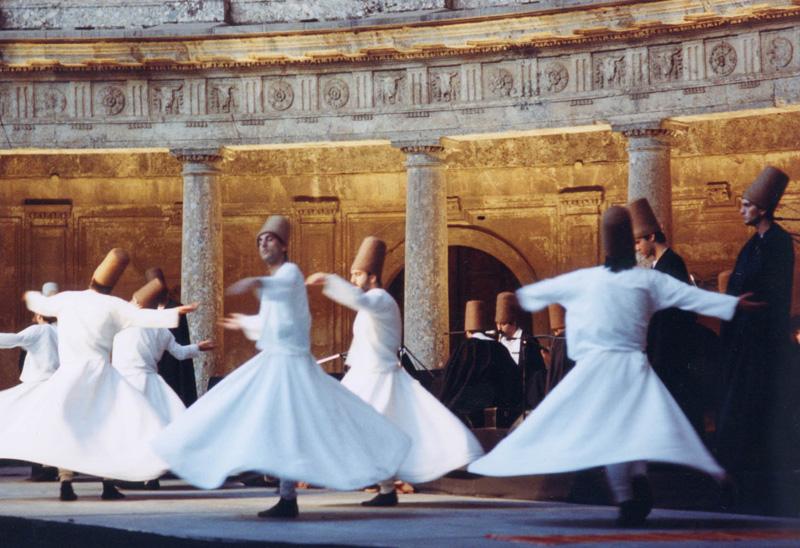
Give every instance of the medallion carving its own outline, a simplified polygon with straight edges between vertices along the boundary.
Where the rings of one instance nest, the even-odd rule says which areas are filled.
[[[730,74],[735,70],[737,63],[737,55],[735,49],[728,42],[721,42],[712,48],[709,59],[709,63],[712,71],[719,76],[726,76]]]
[[[500,68],[493,71],[489,78],[489,89],[494,96],[501,97],[510,97],[514,91],[514,78],[512,73],[508,69]]]
[[[793,45],[789,39],[782,37],[775,37],[770,41],[766,51],[766,58],[770,66],[776,69],[781,69],[787,67],[793,59]]]
[[[625,74],[625,58],[623,54],[598,56],[594,58],[594,75],[593,82],[595,89],[610,89],[623,87]]]
[[[333,78],[324,83],[323,90],[323,98],[326,104],[335,109],[339,109],[343,107],[348,103],[349,97],[349,86],[341,79],[337,78]]]
[[[270,83],[267,94],[267,98],[268,102],[273,109],[279,111],[283,111],[288,109],[292,106],[294,98],[294,92],[292,86],[287,82],[282,80]]]
[[[228,84],[222,85],[212,86],[209,92],[208,101],[208,112],[212,114],[226,114],[235,112],[236,106],[235,94],[238,88],[233,85]]]
[[[401,73],[391,73],[393,74],[376,75],[375,84],[376,89],[375,94],[378,103],[385,105],[394,105],[402,102],[401,87],[404,77]]]
[[[124,92],[121,88],[114,86],[109,86],[104,88],[101,94],[101,104],[105,110],[105,114],[111,116],[115,116],[121,113],[124,109],[126,100]]]
[[[569,81],[569,74],[567,69],[561,62],[552,62],[547,65],[542,72],[543,78],[542,86],[545,91],[551,93],[559,93],[565,89]]]
[[[53,116],[65,112],[67,103],[64,93],[57,89],[53,88],[46,88],[41,94],[38,102],[37,103],[37,114],[45,116]]]
[[[671,46],[660,48],[652,48],[650,51],[650,65],[651,81],[656,82],[668,82],[677,81],[682,78],[683,68],[683,55],[681,46]]]
[[[432,74],[430,84],[431,100],[434,102],[455,102],[458,98],[458,92],[460,85],[460,73],[457,71],[444,71]]]
[[[151,84],[150,105],[153,112],[164,115],[178,115],[182,113],[184,102],[184,87],[183,83],[177,83],[155,82]]]

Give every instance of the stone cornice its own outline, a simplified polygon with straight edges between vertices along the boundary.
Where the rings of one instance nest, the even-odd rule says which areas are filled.
[[[602,9],[539,15],[514,14],[501,19],[427,23],[412,25],[375,27],[370,29],[257,34],[246,36],[195,36],[164,38],[80,39],[75,37],[63,42],[56,38],[6,41],[0,38],[3,48],[0,73],[146,71],[150,72],[249,69],[279,65],[320,65],[415,60],[563,48],[590,47],[595,45],[637,41],[673,35],[734,29],[744,25],[800,18],[800,6],[754,7],[750,11],[721,15],[714,14],[686,15],[688,8],[702,9],[705,3],[696,1],[682,3],[683,9],[666,13],[658,7],[671,2],[656,2],[635,6],[620,7],[611,16]],[[614,28],[626,12],[635,22],[626,28]]]

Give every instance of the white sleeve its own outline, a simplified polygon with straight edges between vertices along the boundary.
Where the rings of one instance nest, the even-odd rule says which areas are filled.
[[[178,326],[179,320],[179,314],[177,308],[161,309],[156,310],[152,309],[142,309],[120,299],[118,310],[122,319],[124,327],[129,327],[133,326],[142,327],[165,328],[174,328]]]
[[[290,299],[294,294],[295,288],[298,283],[303,284],[302,275],[298,267],[292,263],[285,263],[276,274],[259,278],[261,285],[261,296],[265,295],[268,300],[273,301],[285,301]]]
[[[572,293],[571,284],[575,282],[575,278],[578,272],[572,272],[522,287],[516,293],[520,306],[524,309],[530,312],[536,312],[544,308],[553,303],[562,303]]]
[[[63,294],[58,294],[50,297],[46,297],[39,292],[33,291],[29,291],[25,295],[26,304],[29,310],[33,312],[44,316],[53,317],[57,316],[63,300]]]
[[[250,340],[257,341],[260,339],[263,328],[264,321],[261,315],[245,315],[240,317],[239,320],[240,326],[245,337]]]
[[[36,326],[31,326],[18,333],[0,333],[0,348],[6,349],[20,347],[26,349],[29,347],[34,340],[36,335]]]
[[[349,308],[357,311],[364,310],[375,313],[379,312],[384,308],[386,303],[384,299],[381,299],[379,294],[374,292],[365,292],[356,286],[348,282],[336,274],[331,274],[326,277],[323,294],[338,303]]]
[[[661,310],[674,307],[693,312],[726,320],[733,318],[739,298],[710,291],[703,290],[682,282],[666,274],[656,271],[650,271],[654,278],[652,285],[656,310]]]
[[[169,336],[169,342],[167,347],[167,351],[178,360],[181,361],[197,357],[201,352],[197,344],[183,345],[178,344],[175,339],[173,333],[167,332]]]

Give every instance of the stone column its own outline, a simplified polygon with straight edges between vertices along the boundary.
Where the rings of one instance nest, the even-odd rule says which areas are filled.
[[[223,259],[222,236],[222,195],[215,165],[222,157],[219,149],[181,149],[172,151],[173,155],[183,163],[183,198],[181,280],[181,301],[186,304],[199,302],[200,308],[187,316],[193,344],[205,339],[214,339],[217,348],[194,359],[194,365],[198,396],[206,393],[210,377],[223,365],[223,330],[217,323],[223,315]]]
[[[670,157],[670,140],[674,131],[654,125],[642,125],[619,128],[628,141],[629,166],[628,179],[628,202],[641,198],[647,199],[662,226],[668,242],[672,244],[672,195]]]
[[[428,368],[441,368],[449,355],[448,261],[447,206],[446,181],[441,160],[435,155],[444,149],[440,144],[418,143],[395,143],[407,156],[407,190],[405,240],[404,340],[406,347]]]

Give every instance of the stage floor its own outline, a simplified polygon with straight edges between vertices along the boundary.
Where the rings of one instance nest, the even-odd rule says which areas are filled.
[[[365,492],[334,492],[316,489],[299,489],[300,518],[289,521],[262,520],[254,515],[278,500],[273,488],[248,488],[232,483],[217,491],[198,491],[177,480],[164,480],[160,491],[125,491],[127,498],[121,501],[101,502],[99,480],[76,481],[77,502],[65,503],[57,501],[58,483],[29,483],[26,468],[0,467],[0,546],[85,547],[168,546],[172,547],[321,545],[326,546],[468,547],[543,546],[721,546],[733,543],[742,546],[800,546],[800,520],[703,512],[655,509],[645,528],[629,530],[614,527],[615,507],[417,493],[400,496],[400,506],[386,509],[365,509],[358,504],[373,495]]]

